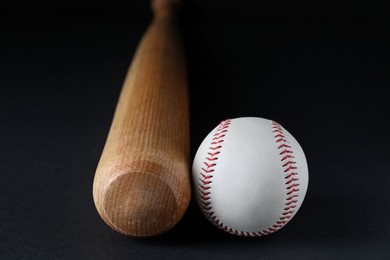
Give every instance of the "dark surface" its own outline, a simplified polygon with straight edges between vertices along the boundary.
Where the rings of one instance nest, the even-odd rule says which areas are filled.
[[[245,116],[257,116],[276,120],[288,129],[302,145],[308,159],[310,180],[308,192],[302,208],[288,225],[273,235],[255,239],[231,236],[209,224],[193,200],[184,218],[172,229],[159,237],[148,239],[127,238],[109,229],[100,218],[94,206],[91,192],[94,174],[109,128],[122,82],[138,42],[152,16],[145,1],[82,2],[70,1],[35,1],[33,5],[26,1],[17,1],[1,8],[0,40],[0,259],[390,259],[389,188],[390,177],[388,162],[390,158],[388,96],[385,92],[390,83],[390,65],[388,23],[384,1],[319,2],[315,5],[310,1],[291,2],[281,1],[266,5],[247,1],[193,1],[188,3],[182,24],[188,59],[191,107],[191,160],[205,135],[223,119]]]

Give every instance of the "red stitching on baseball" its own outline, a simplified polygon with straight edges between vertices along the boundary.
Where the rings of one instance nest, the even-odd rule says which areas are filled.
[[[286,194],[289,195],[290,195],[296,192],[300,191],[300,189],[293,189]]]
[[[291,188],[299,186],[299,183],[293,183],[293,184],[287,187],[286,189],[291,189]]]
[[[213,167],[217,164],[213,163],[209,164],[210,163],[205,162],[204,163],[208,169],[209,168]]]
[[[294,203],[295,203],[299,202],[297,200],[293,200],[288,202],[284,205],[290,205]]]
[[[300,179],[298,178],[293,178],[291,179],[285,183],[287,185],[295,181],[298,181]]]
[[[208,179],[213,177],[210,175],[208,176],[202,173],[201,172],[201,176],[205,179]]]
[[[282,138],[276,140],[277,143],[282,142],[287,142],[287,140]]]
[[[214,135],[215,137],[211,140],[217,140],[226,136],[223,134],[220,135]]]
[[[294,205],[284,208],[284,210],[289,210],[296,207],[296,205]]]
[[[200,178],[200,181],[205,185],[211,184],[212,182],[213,181],[203,180]]]
[[[285,172],[291,172],[289,171],[294,170],[298,168],[294,166],[290,166],[283,171]]]
[[[220,151],[218,151],[213,153],[209,152],[208,151],[208,155],[210,155],[212,157],[220,153]]]
[[[290,150],[287,149],[283,150],[278,154],[282,155],[288,153],[293,153],[293,151],[291,150]]]
[[[287,200],[292,200],[294,198],[299,197],[297,196],[299,195],[295,194],[287,198],[285,199]]]
[[[205,185],[199,184],[199,187],[204,190],[209,190],[211,187]]]
[[[279,154],[281,158],[283,173],[287,175],[283,178],[285,178],[286,192],[285,207],[281,215],[277,221],[270,227],[257,233],[264,235],[270,234],[282,228],[289,220],[294,215],[296,206],[298,202],[297,198],[300,196],[298,195],[299,189],[297,188],[299,185],[298,180],[300,179],[293,176],[298,175],[297,170],[295,158],[287,137],[285,132],[281,125],[274,121],[271,121],[271,126],[273,130],[275,141],[278,145]]]
[[[294,157],[290,155],[287,155],[285,156],[280,160],[283,161],[290,158],[294,158]]]
[[[289,178],[298,174],[299,173],[293,172],[291,173],[286,176],[285,175],[285,179],[289,179]]]
[[[210,173],[214,171],[213,169],[208,169],[202,168],[203,171],[207,173]]]
[[[215,157],[222,152],[219,150],[223,147],[219,144],[223,142],[231,122],[230,118],[226,120],[221,122],[217,128],[209,148],[211,150],[207,153],[210,157],[206,157],[203,163],[207,167],[202,169],[200,181],[198,184],[200,188],[199,191],[203,196],[199,196],[201,201],[201,206],[209,219],[213,224],[226,231],[232,234],[244,236],[259,236],[264,235],[259,232],[245,232],[234,229],[226,225],[219,220],[212,210],[213,209],[210,201],[210,192],[211,186],[213,175],[210,174],[215,171],[213,170],[217,164],[218,157]]]
[[[199,188],[199,192],[202,193],[203,196],[207,196],[211,193],[210,192],[201,190]]]
[[[285,148],[291,148],[291,146],[285,143],[281,144],[278,148],[278,149]]]
[[[292,164],[296,164],[296,162],[294,161],[288,161],[281,166],[284,167],[285,167]]]
[[[212,203],[210,202],[202,202],[203,205],[206,206],[210,205]]]

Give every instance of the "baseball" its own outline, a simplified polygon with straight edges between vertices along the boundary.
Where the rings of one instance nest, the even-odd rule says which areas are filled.
[[[192,173],[195,196],[200,208],[209,221],[221,229],[234,235],[255,237],[267,235],[278,231],[294,217],[303,202],[308,187],[308,169],[306,159],[302,148],[293,136],[277,122],[263,118],[251,117],[243,117],[224,121],[211,131],[201,144],[195,156],[192,169]]]

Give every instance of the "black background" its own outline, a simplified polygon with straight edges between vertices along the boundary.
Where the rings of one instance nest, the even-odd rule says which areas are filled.
[[[276,120],[291,132],[301,144],[307,156],[310,177],[308,193],[300,211],[288,225],[273,235],[253,239],[233,236],[217,229],[205,219],[193,200],[182,220],[171,230],[158,237],[146,239],[127,238],[109,229],[100,218],[93,204],[92,185],[94,174],[112,118],[123,79],[136,47],[152,16],[147,1],[52,1],[41,0],[1,3],[0,15],[0,259],[218,259],[350,259],[390,259],[389,188],[389,123],[387,86],[390,82],[388,8],[386,1],[248,1],[185,1],[181,25],[188,61],[191,119],[191,160],[205,135],[223,119],[245,116],[257,116]]]

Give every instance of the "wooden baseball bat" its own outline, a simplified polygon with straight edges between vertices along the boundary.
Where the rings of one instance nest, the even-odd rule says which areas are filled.
[[[188,206],[191,194],[189,168],[189,120],[188,97],[186,67],[185,57],[177,26],[177,13],[180,3],[176,0],[156,0],[151,3],[154,17],[142,38],[134,56],[122,88],[110,130],[95,175],[93,186],[93,194],[95,205],[101,217],[111,228],[125,235],[141,237],[154,236],[162,233],[173,227],[182,217]]]

